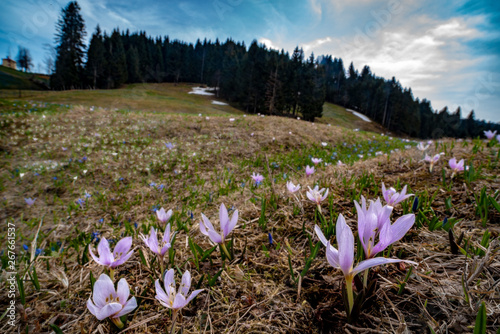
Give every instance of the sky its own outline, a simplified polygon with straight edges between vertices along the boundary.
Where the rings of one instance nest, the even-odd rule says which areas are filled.
[[[473,109],[477,118],[500,123],[500,0],[457,0],[453,1],[433,0],[230,0],[161,1],[80,0],[81,14],[85,21],[87,45],[97,25],[109,33],[115,28],[122,30],[143,31],[152,36],[164,36],[194,43],[198,38],[224,41],[230,37],[236,41],[244,41],[247,46],[255,39],[271,48],[292,52],[296,46],[302,47],[307,55],[329,55],[342,58],[346,67],[352,62],[359,72],[367,64],[375,75],[389,79],[394,76],[403,86],[411,88],[415,98],[430,100],[435,111],[447,107],[454,112],[459,105],[465,118]],[[28,48],[34,59],[34,71],[45,72],[45,60],[48,54],[47,45],[55,45],[56,22],[68,2],[61,0],[2,0],[0,7],[0,56],[16,58],[19,45]]]

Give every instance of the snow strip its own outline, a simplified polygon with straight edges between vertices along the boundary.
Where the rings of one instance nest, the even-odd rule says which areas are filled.
[[[191,90],[188,94],[204,95],[208,95],[211,96],[215,94],[207,91],[212,89],[208,87],[192,87],[192,92]]]
[[[350,109],[345,109],[348,111],[352,113],[356,116],[367,122],[372,122],[368,117],[360,113]]]
[[[228,105],[228,104],[223,102],[212,100],[212,104],[217,105]]]

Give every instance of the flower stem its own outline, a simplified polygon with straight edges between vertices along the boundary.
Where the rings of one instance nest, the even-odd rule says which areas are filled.
[[[349,306],[349,313],[351,313],[354,305],[353,292],[352,288],[352,284],[353,278],[346,278],[346,287],[348,300]]]
[[[125,326],[124,325],[120,318],[118,317],[116,318],[110,318],[110,319],[113,323],[115,325],[120,329],[121,329]]]
[[[364,272],[363,283],[363,287],[365,288],[367,287],[367,283],[368,279],[369,269],[366,269]]]
[[[173,334],[174,333],[176,321],[178,313],[179,313],[178,310],[174,310],[173,313],[172,324],[170,334]]]
[[[163,256],[160,256],[159,259],[160,264],[160,268],[161,272],[160,271],[160,276],[163,282],[164,265],[163,267]]]
[[[109,271],[111,281],[115,282],[114,281],[114,268],[110,268]]]
[[[231,257],[225,245],[225,243],[221,243],[221,245],[220,243],[221,247],[228,258],[230,261],[231,259]]]

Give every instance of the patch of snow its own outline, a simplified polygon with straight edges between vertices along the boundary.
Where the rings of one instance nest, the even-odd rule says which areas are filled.
[[[205,95],[212,96],[215,94],[207,91],[209,90],[213,90],[211,88],[207,87],[192,87],[192,91],[191,91],[187,94]]]
[[[352,113],[356,116],[367,122],[372,122],[368,117],[360,113],[350,109],[345,109],[348,111]]]
[[[217,105],[228,105],[228,104],[223,102],[212,100],[212,104]]]

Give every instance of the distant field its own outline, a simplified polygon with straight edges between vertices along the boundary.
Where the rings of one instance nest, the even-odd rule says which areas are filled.
[[[189,114],[223,115],[228,114],[242,114],[243,112],[229,105],[218,105],[212,104],[212,100],[226,102],[222,99],[218,99],[214,96],[206,96],[187,93],[198,84],[175,84],[169,83],[149,84],[131,84],[122,89],[108,90],[82,90],[60,91],[22,91],[20,100],[88,106],[97,106],[105,108],[140,111],[150,111]],[[343,107],[330,103],[324,103],[323,117],[315,122],[340,126],[349,129],[357,129],[381,133],[385,131],[379,124],[366,122],[349,112]],[[19,100],[18,92],[0,90],[0,97],[6,97]]]
[[[81,90],[59,91],[26,91],[23,99],[42,102],[101,107],[103,108],[142,111],[147,111],[166,112],[188,114],[241,114],[241,111],[228,105],[218,105],[212,104],[212,100],[223,101],[213,96],[206,96],[187,93],[196,85],[182,84],[177,85],[166,83],[161,84],[134,84],[128,85],[124,88],[111,90]]]
[[[9,67],[0,66],[0,89],[19,90],[35,90],[46,89],[48,82],[48,77],[30,73],[26,73],[8,68]]]

